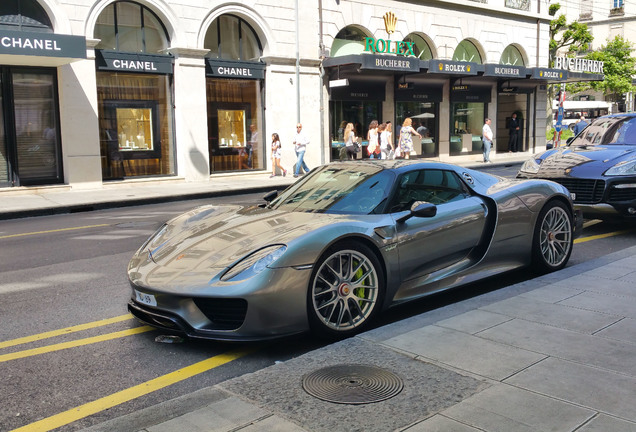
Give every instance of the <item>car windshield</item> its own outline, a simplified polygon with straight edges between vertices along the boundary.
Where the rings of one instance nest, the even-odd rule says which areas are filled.
[[[270,207],[290,211],[296,211],[343,214],[363,214],[380,213],[396,177],[392,172],[384,170],[378,165],[358,163],[360,164],[335,164],[322,167],[312,172],[300,182],[294,185],[271,203]]]
[[[636,117],[628,116],[613,116],[598,118],[581,133],[576,138],[571,141],[569,145],[574,146],[607,145],[636,145]]]

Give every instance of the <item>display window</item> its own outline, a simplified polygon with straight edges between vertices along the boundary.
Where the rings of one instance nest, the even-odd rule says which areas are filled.
[[[367,134],[369,125],[374,119],[381,123],[381,102],[377,101],[330,101],[330,113],[331,161],[345,159],[344,149],[345,145],[344,138],[344,133],[347,123],[352,123],[354,126],[355,135],[361,138],[362,150],[358,155],[359,159],[369,157],[365,147],[368,145]]]
[[[451,104],[451,114],[450,118],[451,124],[450,147],[450,155],[455,156],[463,154],[480,153],[482,144],[481,138],[483,123],[487,113],[487,103],[455,102]]]
[[[98,17],[94,30],[95,38],[101,39],[97,47],[97,84],[101,158],[103,180],[113,180],[142,176],[175,175],[175,166],[172,97],[172,57],[161,54],[169,47],[169,39],[166,30],[157,16],[145,6],[131,1],[117,1],[105,7]]]
[[[102,173],[104,179],[120,179],[129,177],[174,174],[174,159],[170,89],[170,78],[162,75],[151,75],[97,72],[97,82],[100,131],[100,143],[102,159]]]
[[[210,50],[206,60],[206,89],[208,120],[208,145],[210,158],[210,172],[215,173],[231,171],[258,170],[266,169],[264,139],[263,104],[265,65],[259,61],[262,54],[262,46],[254,29],[242,18],[232,15],[222,15],[211,23],[205,37],[205,48]]]
[[[398,126],[395,135],[399,137],[399,125],[403,124],[406,118],[412,118],[412,126],[422,137],[413,136],[413,148],[418,157],[435,157],[439,155],[438,140],[438,103],[434,102],[396,102],[396,122]]]

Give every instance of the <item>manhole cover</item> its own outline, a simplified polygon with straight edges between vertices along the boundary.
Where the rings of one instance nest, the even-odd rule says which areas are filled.
[[[355,365],[337,365],[323,368],[306,375],[303,379],[303,388],[309,394],[319,399],[330,402],[344,404],[363,404],[379,402],[396,396],[403,388],[403,382],[398,376],[386,370],[373,366]]]

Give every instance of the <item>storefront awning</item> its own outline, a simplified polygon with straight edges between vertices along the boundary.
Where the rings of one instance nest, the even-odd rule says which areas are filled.
[[[0,30],[0,64],[7,64],[33,66],[59,66],[86,58],[86,41],[85,37],[60,34],[18,31]]]

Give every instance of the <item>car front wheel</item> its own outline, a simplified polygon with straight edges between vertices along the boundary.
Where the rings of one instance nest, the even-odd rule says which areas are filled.
[[[369,324],[381,308],[384,291],[384,277],[382,267],[378,259],[368,246],[354,242],[347,242],[336,245],[328,250],[319,260],[313,271],[308,294],[308,312],[310,324],[313,332],[321,337],[338,338],[348,337],[361,331]]]
[[[535,270],[541,273],[545,273],[554,271],[564,268],[570,257],[572,250],[574,237],[573,232],[573,222],[571,213],[566,205],[559,201],[551,201],[542,209],[537,220],[534,232],[533,245],[533,266]]]

